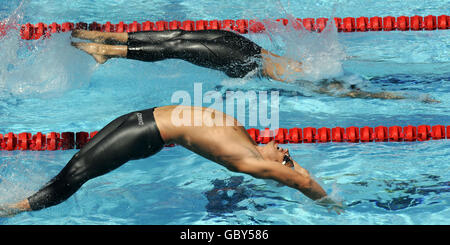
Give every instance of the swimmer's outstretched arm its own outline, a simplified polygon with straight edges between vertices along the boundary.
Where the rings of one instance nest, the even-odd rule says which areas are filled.
[[[315,200],[317,204],[329,208],[327,209],[335,211],[338,214],[340,214],[344,212],[344,204],[343,206],[342,202],[338,202],[334,200],[328,196],[326,196],[320,199],[316,200]],[[301,174],[305,174],[309,175],[309,174],[306,169],[302,168],[295,160],[291,159],[293,164],[294,170],[300,173]]]
[[[339,97],[358,98],[369,99],[373,98],[378,99],[391,100],[414,99],[412,96],[408,96],[392,92],[382,91],[384,92],[370,92],[362,90],[358,88],[352,88],[349,92],[343,90],[345,90],[342,82],[336,81],[330,81],[332,82],[322,84],[322,86],[315,89],[314,88],[314,92],[331,96]],[[419,99],[424,103],[440,103],[440,101],[434,99],[427,95]]]
[[[372,98],[390,100],[397,100],[408,99],[408,97],[403,95],[398,94],[391,92],[368,92],[359,90],[355,90],[344,94],[339,95],[339,97],[361,98]],[[440,101],[432,98],[428,95],[418,99],[424,103],[440,103]],[[410,95],[409,99],[413,99]]]
[[[375,92],[377,93],[363,91],[361,90],[354,90],[356,91],[347,92],[349,93],[340,94],[339,97],[343,97],[360,98],[371,98],[386,99],[395,100],[406,99],[406,97],[401,95],[396,94],[391,92]]]
[[[248,174],[256,178],[267,179],[271,179],[298,190],[304,194],[304,195],[313,200],[319,205],[324,206],[334,211],[339,214],[344,211],[341,203],[337,203],[329,197],[324,189],[312,178],[307,170],[301,167],[298,163],[293,160],[294,170],[289,167],[281,165],[277,162],[268,160],[264,160],[256,158],[248,158],[241,161],[233,166],[228,168],[229,170]]]
[[[256,178],[267,179],[272,179],[290,187],[300,191],[309,198],[313,200],[319,200],[326,197],[327,194],[323,188],[310,176],[309,172],[301,167],[297,163],[295,171],[288,167],[282,165],[278,162],[254,158],[249,158],[240,161],[239,163],[235,164],[233,168],[228,168],[231,170],[248,174]]]

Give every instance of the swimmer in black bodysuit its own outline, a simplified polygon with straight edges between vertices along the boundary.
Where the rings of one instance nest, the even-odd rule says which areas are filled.
[[[168,59],[181,59],[200,66],[223,71],[228,77],[241,78],[253,71],[258,75],[285,82],[290,79],[290,74],[302,73],[302,63],[298,61],[279,56],[264,49],[245,37],[230,31],[218,30],[188,31],[181,30],[161,31],[147,31],[126,33],[117,33],[80,30],[73,30],[72,37],[93,41],[95,43],[79,42],[72,42],[72,45],[92,55],[97,62],[102,64],[111,58],[124,58],[152,62]],[[361,98],[396,99],[404,99],[407,97],[389,92],[381,92],[375,93],[364,91],[353,86],[346,88],[340,81],[332,81],[313,88],[314,92],[340,97]],[[430,99],[423,102],[439,102]]]
[[[261,57],[262,48],[248,39],[244,37],[228,31],[215,31],[211,30],[199,31],[185,31],[181,30],[169,31],[149,31],[129,33],[109,33],[105,35],[101,32],[95,32],[79,30],[75,30],[72,34],[73,37],[88,39],[107,44],[117,44],[115,45],[106,45],[87,43],[73,43],[73,45],[93,55],[97,62],[104,63],[108,59],[114,57],[119,57],[144,61],[151,62],[167,59],[182,59],[199,66],[210,68],[222,71],[230,77],[243,77],[253,70],[259,67],[258,63]],[[109,52],[112,50],[116,51],[116,53]]]
[[[341,204],[334,202],[317,182],[311,177],[309,173],[290,157],[288,150],[280,147],[273,141],[263,146],[259,146],[236,119],[221,112],[208,108],[185,106],[165,106],[130,113],[115,119],[101,130],[77,153],[73,157],[59,173],[37,192],[29,197],[17,203],[9,205],[0,205],[0,217],[13,215],[26,211],[34,211],[56,205],[66,200],[72,195],[86,182],[91,179],[107,173],[117,168],[131,160],[146,158],[159,152],[165,144],[175,144],[180,145],[212,161],[219,163],[231,171],[245,173],[257,178],[272,179],[300,191],[318,204],[329,207],[339,213],[343,210]],[[189,124],[180,124],[176,119],[181,115],[191,119]]]

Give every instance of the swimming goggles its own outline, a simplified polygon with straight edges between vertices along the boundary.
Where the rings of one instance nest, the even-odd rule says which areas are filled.
[[[286,156],[285,154],[283,160],[282,164],[285,165],[288,163],[292,163],[293,166],[293,162],[290,156],[286,154]]]

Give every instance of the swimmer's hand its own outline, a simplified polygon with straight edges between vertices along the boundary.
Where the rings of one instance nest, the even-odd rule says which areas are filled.
[[[329,210],[327,211],[333,211],[337,213],[339,215],[342,213],[344,213],[344,206],[342,202],[333,200],[333,199],[328,196],[327,196],[315,201],[318,205],[325,207]]]
[[[422,99],[421,97],[421,101],[424,103],[430,104],[433,103],[441,103],[441,101],[433,99],[431,96],[427,95],[425,95]]]

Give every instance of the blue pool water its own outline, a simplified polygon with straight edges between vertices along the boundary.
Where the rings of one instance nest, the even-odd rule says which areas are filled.
[[[335,78],[371,91],[394,91],[408,95],[409,99],[399,101],[339,98],[315,94],[296,83],[286,84],[260,78],[230,79],[220,72],[194,66],[186,62],[175,60],[152,63],[116,59],[97,66],[92,58],[70,46],[70,34],[55,35],[49,40],[25,41],[17,39],[17,32],[11,31],[0,43],[0,133],[86,131],[98,130],[118,116],[131,111],[170,104],[174,91],[186,91],[193,96],[194,83],[201,83],[203,91],[280,91],[280,127],[331,127],[365,126],[450,125],[450,31],[341,33],[307,34],[301,37],[284,33],[246,35],[265,48],[277,53],[296,56],[296,50],[310,57],[310,79]],[[334,198],[342,200],[347,206],[345,214],[338,215],[316,205],[297,191],[246,175],[234,173],[181,147],[166,148],[151,158],[131,162],[108,174],[89,181],[73,196],[64,203],[38,212],[26,213],[10,218],[0,218],[0,224],[335,224],[449,224],[450,212],[450,147],[448,139],[424,142],[294,144],[287,145],[293,157],[315,177]],[[450,1],[413,0],[403,1],[358,1],[352,0],[330,1],[219,1],[136,1],[26,1],[0,0],[0,19],[21,23],[80,21],[101,23],[122,21],[222,19],[295,17],[400,16],[449,14]],[[49,152],[0,151],[0,205],[27,197],[60,171],[77,150]],[[434,104],[420,102],[427,95],[442,102]]]

